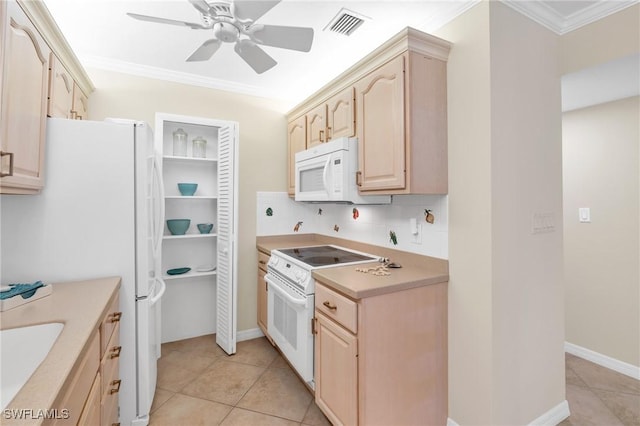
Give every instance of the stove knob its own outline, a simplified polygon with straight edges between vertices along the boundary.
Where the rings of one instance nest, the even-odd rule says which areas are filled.
[[[302,281],[302,277],[303,273],[299,270],[296,270],[294,274],[297,282],[300,283]]]
[[[276,257],[271,256],[269,262],[269,264],[273,266],[277,266],[279,262],[279,259]]]
[[[307,278],[308,274],[307,272],[303,272],[301,273],[301,277],[300,281],[305,281]]]

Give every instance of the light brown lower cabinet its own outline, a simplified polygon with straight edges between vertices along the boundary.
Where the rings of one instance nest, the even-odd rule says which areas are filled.
[[[119,375],[119,359],[122,348],[119,343],[119,322],[122,314],[119,310],[119,298],[117,295],[112,302],[100,325],[92,335],[85,347],[84,354],[70,375],[62,391],[54,403],[52,408],[57,410],[57,418],[45,420],[44,424],[63,425],[112,426],[118,424],[118,406],[120,382]]]
[[[335,291],[320,282],[316,282],[315,309],[315,401],[333,425],[445,425],[447,420],[447,283],[434,284],[355,300]]]
[[[268,291],[265,276],[267,272],[267,265],[269,258],[269,254],[259,251],[258,252],[258,263],[257,286],[257,319],[258,325],[269,341],[273,344],[269,335],[267,328],[267,293]]]

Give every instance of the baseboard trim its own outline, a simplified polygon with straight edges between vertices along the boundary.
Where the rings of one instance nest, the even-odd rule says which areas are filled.
[[[530,423],[529,426],[556,426],[564,420],[569,417],[570,413],[568,402],[565,400],[547,412]],[[447,426],[459,426],[455,421],[448,417],[447,422]]]
[[[253,328],[255,329],[250,329],[239,331],[237,332],[236,336],[236,340],[237,342],[254,339],[256,338],[263,337],[264,335],[260,328]]]
[[[569,401],[565,400],[550,410],[539,417],[529,424],[531,426],[555,426],[557,425],[570,416],[570,412],[568,402]]]
[[[624,362],[600,353],[591,350],[565,341],[565,352],[587,360],[599,365],[615,371],[640,381],[640,367]]]

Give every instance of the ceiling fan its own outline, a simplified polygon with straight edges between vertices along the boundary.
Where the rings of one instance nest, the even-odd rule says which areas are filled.
[[[282,0],[236,0],[231,3],[227,2],[208,2],[204,0],[187,0],[201,13],[203,24],[195,23],[131,13],[127,13],[130,17],[144,21],[188,27],[192,29],[213,31],[213,38],[207,40],[185,60],[189,62],[209,60],[219,48],[223,42],[230,43],[235,43],[234,50],[256,73],[260,74],[270,69],[278,63],[258,45],[269,46],[305,52],[310,51],[314,33],[313,28],[260,24],[255,22]]]

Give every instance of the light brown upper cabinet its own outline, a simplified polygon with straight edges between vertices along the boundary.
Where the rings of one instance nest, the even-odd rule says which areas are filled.
[[[326,119],[327,108],[326,104],[322,104],[313,109],[306,114],[307,132],[306,139],[307,137],[307,147],[309,148],[322,143],[327,142],[326,127],[327,120]]]
[[[359,188],[362,193],[410,194],[447,194],[447,172],[446,62],[414,52],[406,52],[371,72],[356,84],[357,122],[359,145]]]
[[[2,67],[0,143],[1,148],[0,179],[0,193],[38,193],[43,186],[44,149],[49,77],[49,48],[19,5],[14,0],[0,3],[3,31],[1,40],[3,47]]]
[[[403,194],[446,194],[448,190],[447,145],[447,96],[446,63],[451,45],[446,41],[411,28],[406,28],[291,111],[289,119],[305,114],[307,118],[307,147],[342,136],[358,136],[359,161],[357,179],[362,195]]]
[[[50,55],[50,76],[49,89],[48,112],[48,117],[67,118],[72,118],[71,115],[73,101],[74,83],[73,79],[65,67],[52,52]]]
[[[307,145],[307,133],[306,116],[303,115],[293,120],[288,123],[288,194],[293,196],[295,192],[295,154],[306,149]]]
[[[359,144],[358,154],[359,160],[358,183],[360,191],[388,189],[404,189],[406,185],[405,172],[405,132],[404,119],[405,115],[404,70],[404,55],[401,55],[366,76],[356,84],[357,101],[358,105],[357,123]]]
[[[307,142],[308,148],[312,147],[321,143],[327,142],[334,138],[355,136],[355,105],[354,88],[350,87],[330,98],[325,102],[306,113],[307,121]]]
[[[329,140],[341,137],[350,137],[355,136],[356,132],[355,117],[355,101],[354,88],[350,87],[330,98],[327,102],[327,136]]]
[[[82,120],[83,119],[87,119],[88,109],[88,98],[83,92],[81,88],[74,82],[73,91],[73,101],[71,111],[71,117],[69,118]]]

